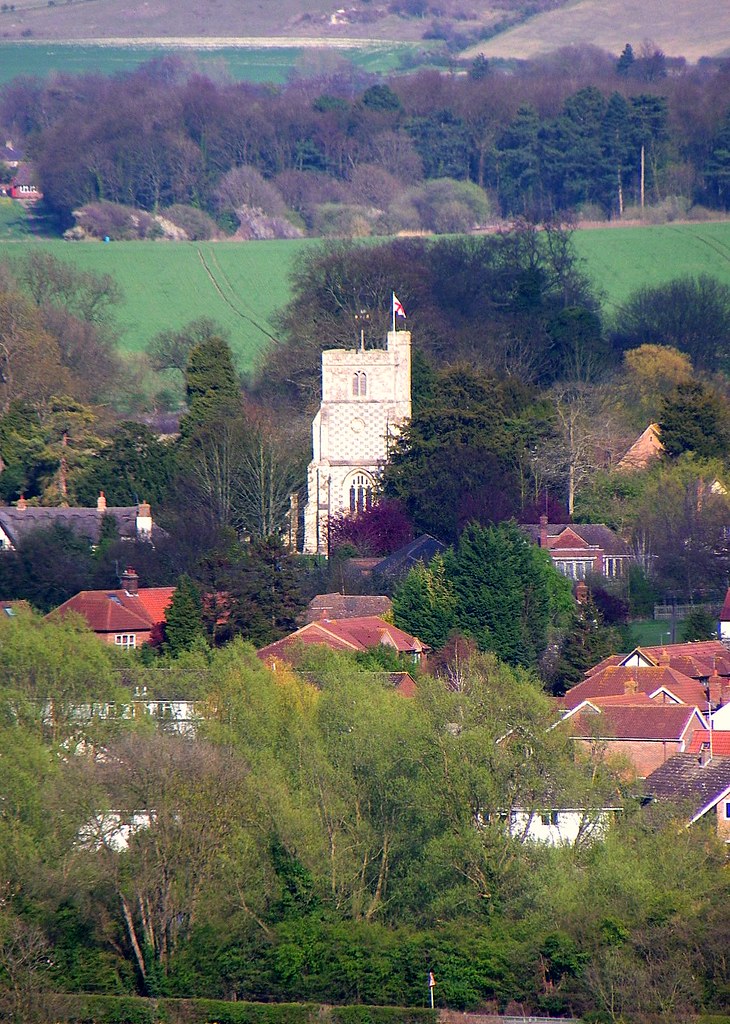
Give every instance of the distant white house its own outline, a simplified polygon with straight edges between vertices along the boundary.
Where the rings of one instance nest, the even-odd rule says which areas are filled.
[[[116,853],[125,852],[133,835],[141,830],[149,828],[154,818],[154,811],[139,811],[124,815],[118,809],[97,813],[78,831],[78,845],[95,850],[107,849]]]
[[[604,807],[592,809],[564,808],[544,809],[540,811],[514,808],[509,812],[500,812],[496,817],[498,822],[509,823],[509,835],[521,842],[534,842],[552,846],[574,846],[597,841],[603,838],[615,816],[621,812],[621,807]],[[488,816],[477,815],[476,823],[478,828],[484,828],[489,820]]]

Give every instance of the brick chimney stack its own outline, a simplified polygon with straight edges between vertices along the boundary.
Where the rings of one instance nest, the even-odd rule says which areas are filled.
[[[126,567],[120,578],[122,588],[130,595],[138,595],[138,586],[139,580],[138,575],[132,567]]]
[[[16,506],[19,510],[24,511],[27,507],[26,498],[25,500],[24,495],[21,495],[17,502]]]
[[[544,514],[540,516],[539,522],[540,526],[539,539],[539,546],[542,548],[547,550],[548,546],[548,516]]]
[[[97,510],[101,511],[105,511],[107,508],[107,503],[104,492],[101,490],[97,499]]]

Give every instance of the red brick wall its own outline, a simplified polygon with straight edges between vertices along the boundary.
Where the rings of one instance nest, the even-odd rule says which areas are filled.
[[[579,740],[581,748],[588,753],[593,753],[604,758],[621,758],[631,763],[640,777],[646,777],[674,754],[680,752],[680,743],[676,741],[664,741],[599,739],[594,741]]]

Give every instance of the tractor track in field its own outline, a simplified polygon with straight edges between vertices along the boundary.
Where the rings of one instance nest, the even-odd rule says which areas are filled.
[[[280,340],[268,330],[256,319],[243,311],[232,302],[228,295],[226,295],[201,248],[195,247],[203,267],[214,288],[223,300],[237,317],[251,324],[272,342],[279,344]],[[211,263],[215,262],[218,273],[231,293],[235,293],[233,286],[215,257],[211,256]]]
[[[706,246],[716,253],[721,258],[726,262],[730,262],[730,246],[714,239],[707,238],[696,232],[691,230],[685,225],[685,233],[690,235],[694,240]],[[679,231],[680,229],[672,226],[672,230]]]

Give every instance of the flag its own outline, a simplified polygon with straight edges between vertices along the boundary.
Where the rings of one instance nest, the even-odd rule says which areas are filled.
[[[429,972],[428,981],[429,988],[433,989],[435,987],[436,983],[435,978],[433,972]]]
[[[393,291],[392,297],[393,309],[393,317],[400,316],[406,319],[406,314],[403,305],[397,297]]]

